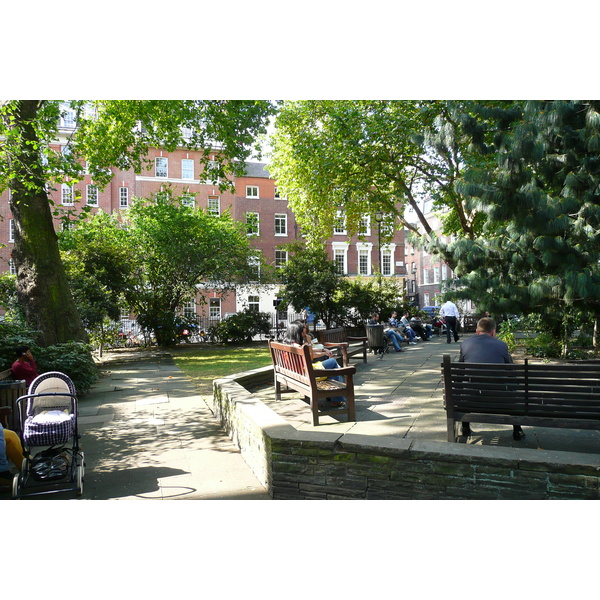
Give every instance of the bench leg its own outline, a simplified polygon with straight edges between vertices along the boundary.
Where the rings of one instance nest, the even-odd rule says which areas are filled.
[[[457,439],[456,430],[457,425],[454,419],[448,417],[447,422],[447,428],[448,442],[456,442]]]
[[[310,400],[310,404],[312,415],[312,422],[313,426],[318,426],[319,424],[319,414],[318,416],[319,404],[318,399],[311,397]]]
[[[276,374],[274,379],[275,395],[275,400],[279,401],[280,399],[281,401],[281,385],[277,378]]]

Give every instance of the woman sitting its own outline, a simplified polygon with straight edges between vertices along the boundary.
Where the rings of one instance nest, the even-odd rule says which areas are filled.
[[[335,369],[339,368],[337,361],[333,356],[330,350],[326,349],[320,350],[315,350],[312,346],[312,339],[309,333],[308,327],[303,321],[293,321],[288,327],[284,336],[283,343],[297,347],[301,347],[306,344],[309,346],[311,358],[319,364],[321,369]],[[329,398],[332,407],[339,407],[345,405],[345,398],[341,396]],[[330,379],[342,382],[344,378],[340,377],[330,377]]]

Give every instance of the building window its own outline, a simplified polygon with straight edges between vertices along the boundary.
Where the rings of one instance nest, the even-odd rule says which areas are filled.
[[[439,284],[440,276],[440,270],[439,266],[434,266],[433,269],[433,283],[437,284],[438,282]]]
[[[86,185],[86,201],[88,205],[93,206],[98,206],[98,190],[97,186],[90,184]]]
[[[181,179],[194,180],[194,161],[191,159],[181,159]]]
[[[426,292],[424,292],[423,297],[423,305],[426,306],[430,306],[430,293]]]
[[[119,187],[119,196],[120,208],[125,208],[129,206],[129,198],[128,187]]]
[[[260,308],[259,300],[259,296],[249,296],[248,299],[248,307],[249,311],[259,312]]]
[[[275,236],[287,236],[287,214],[275,214]]]
[[[358,234],[362,236],[371,236],[370,215],[366,215],[361,218],[359,225]]]
[[[288,252],[284,250],[275,250],[275,267],[278,268],[284,267],[287,263],[288,256]]]
[[[275,187],[274,190],[274,199],[279,200],[287,200],[287,197],[280,194],[278,187]]]
[[[381,249],[381,258],[382,262],[381,269],[382,275],[387,276],[392,275],[392,254],[391,250],[387,249]]]
[[[13,244],[15,240],[14,233],[15,233],[14,220],[10,218],[9,223],[9,242],[13,242]]]
[[[155,177],[168,178],[168,159],[165,157],[155,157]]]
[[[9,259],[9,270],[11,275],[16,275],[17,273],[16,265],[15,264],[13,258]]]
[[[423,284],[429,284],[429,269],[425,269],[424,267],[423,272]]]
[[[182,194],[181,198],[181,202],[182,206],[188,207],[190,208],[194,208],[195,204],[195,198],[193,194],[187,193],[186,194]]]
[[[73,129],[76,125],[76,113],[70,106],[66,105],[61,105],[60,127],[65,128]]]
[[[213,216],[220,216],[220,196],[208,196],[207,213]]]
[[[370,251],[366,249],[359,249],[358,256],[358,273],[361,275],[369,275],[370,273],[369,269],[370,265]]]
[[[336,220],[334,224],[334,234],[339,235],[347,235],[346,226],[346,217],[342,211],[337,211]]]
[[[221,298],[209,298],[209,318],[212,320],[216,319],[220,319],[221,315]]]
[[[260,280],[260,259],[256,256],[250,258],[248,263],[249,267],[249,281],[253,283],[258,283]]]
[[[61,189],[61,199],[62,205],[70,206],[74,206],[73,195],[73,187],[67,184],[62,184]]]
[[[257,186],[246,186],[246,198],[251,198],[258,199],[259,197],[259,187]]]
[[[247,234],[250,235],[254,235],[258,236],[260,233],[260,226],[259,213],[255,212],[246,212],[246,216]]]
[[[341,275],[346,274],[346,264],[345,257],[346,259],[346,254],[344,250],[336,249],[334,252],[334,260],[336,268],[337,273]]]
[[[446,264],[442,264],[441,270],[441,274],[442,280],[446,280],[448,277],[448,268]]]
[[[186,318],[190,318],[194,316],[195,316],[196,312],[195,300],[190,300],[183,305],[183,314]]]

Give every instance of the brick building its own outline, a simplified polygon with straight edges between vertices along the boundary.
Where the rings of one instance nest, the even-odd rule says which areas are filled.
[[[76,214],[85,205],[91,207],[91,213],[101,209],[108,213],[126,211],[134,197],[147,197],[168,186],[175,195],[189,195],[189,203],[218,215],[228,209],[235,220],[246,223],[253,245],[261,252],[265,262],[277,268],[287,262],[287,252],[278,246],[300,238],[301,232],[286,198],[282,197],[263,163],[247,162],[245,175],[235,179],[235,192],[221,192],[214,181],[208,181],[200,170],[200,152],[181,149],[171,152],[155,148],[149,150],[150,168],[138,174],[113,168],[112,182],[102,190],[96,187],[89,176],[72,186],[63,185],[49,193],[58,211],[72,211]],[[384,275],[403,278],[406,273],[404,262],[404,231],[395,231],[392,241],[379,248],[379,229],[382,225],[365,218],[361,235],[350,238],[345,232],[342,215],[331,239],[327,240],[327,248],[342,273],[348,276],[372,276],[381,263]],[[208,290],[198,291],[207,299],[205,303],[197,301],[181,308],[186,312],[194,312],[200,316],[218,319],[227,313],[239,311],[246,307],[272,313],[279,286],[263,284],[257,268],[256,281],[236,288],[235,292],[223,294]],[[10,191],[4,191],[0,197],[0,246],[0,272],[15,269],[11,259],[12,233],[12,221],[8,205]],[[63,120],[55,149],[65,151],[68,137],[74,125]],[[56,216],[56,226],[60,227],[60,217]]]

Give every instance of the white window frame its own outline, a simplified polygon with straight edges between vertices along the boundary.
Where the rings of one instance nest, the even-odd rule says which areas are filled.
[[[220,200],[220,196],[213,195],[209,195],[207,199],[207,210],[208,214],[219,217],[221,215]]]
[[[194,180],[194,159],[185,158],[181,160],[181,179],[188,180]],[[190,167],[191,164],[191,169]],[[190,175],[191,172],[191,177]]]
[[[343,263],[343,268],[340,274],[344,275],[348,275],[348,260],[347,258],[349,246],[347,242],[332,242],[332,252],[333,258],[337,268],[338,263],[337,258],[341,256]]]
[[[439,266],[434,266],[433,269],[433,282],[434,284],[438,284],[440,281],[440,270]]]
[[[192,193],[183,193],[180,198],[182,206],[193,208],[195,207],[195,195]]]
[[[381,268],[381,272],[383,276],[390,276],[394,273],[393,266],[393,254],[390,248],[381,248],[381,259],[382,263]]]
[[[424,292],[423,295],[423,306],[431,306],[430,299],[430,293],[428,292]]]
[[[257,199],[259,199],[259,195],[260,191],[259,190],[259,186],[255,185],[247,185],[246,188],[246,198]]]
[[[221,312],[222,308],[221,303],[221,298],[209,298],[209,320],[217,320],[221,318]]]
[[[120,186],[119,189],[119,204],[120,208],[127,208],[129,205],[129,188],[125,186]]]
[[[155,157],[155,177],[160,178],[168,178],[168,157]],[[161,166],[159,166],[159,162],[164,164]],[[165,174],[163,176],[163,170]]]
[[[288,215],[284,213],[276,213],[274,216],[274,235],[281,237],[287,237],[288,235],[287,219]],[[278,229],[280,230],[278,233]]]
[[[251,283],[259,283],[261,278],[261,262],[258,256],[249,257],[248,263],[250,270],[256,269],[256,278],[250,278],[251,273],[249,273],[249,279]]]
[[[279,200],[287,200],[287,196],[284,196],[280,195],[279,189],[276,185],[274,188],[274,199]]]
[[[67,129],[76,129],[76,111],[66,104],[62,104],[60,107],[61,112],[60,119],[60,127]]]
[[[275,268],[282,268],[287,264],[288,260],[288,251],[279,249],[275,249],[275,259],[274,264]]]
[[[249,211],[245,213],[247,229],[247,236],[260,236],[260,214],[257,212]],[[249,216],[255,217],[255,218],[253,223],[249,221]],[[253,226],[253,230],[250,232],[250,226]]]
[[[65,183],[61,184],[61,204],[65,206],[74,206],[74,193],[73,186]]]
[[[371,275],[373,271],[372,259],[372,255],[373,243],[356,243],[357,253],[357,273],[363,276],[367,276]],[[366,257],[366,263],[364,273],[361,269],[361,257]]]
[[[14,237],[15,228],[14,219],[11,218],[9,221],[9,237],[8,241],[11,243],[15,243],[15,235]]]
[[[93,184],[86,184],[86,201],[87,205],[97,207],[99,204],[99,194],[98,187]]]
[[[182,310],[182,314],[186,317],[188,318],[192,317],[196,315],[196,305],[195,300],[189,300],[183,304]]]
[[[422,277],[423,285],[426,285],[430,283],[429,280],[429,269],[425,268],[423,268],[423,273]]]
[[[371,219],[370,215],[364,215],[360,221],[358,234],[362,236],[371,236]]]
[[[448,267],[446,264],[442,264],[441,269],[441,276],[442,280],[446,280],[448,277]]]
[[[258,295],[249,295],[248,298],[247,303],[249,312],[250,311],[259,312],[260,310],[260,296]]]
[[[346,217],[343,211],[337,210],[336,217],[333,230],[334,235],[347,235],[346,222]]]
[[[14,259],[10,258],[9,261],[9,271],[11,275],[16,275],[17,273],[16,265],[14,261]]]

